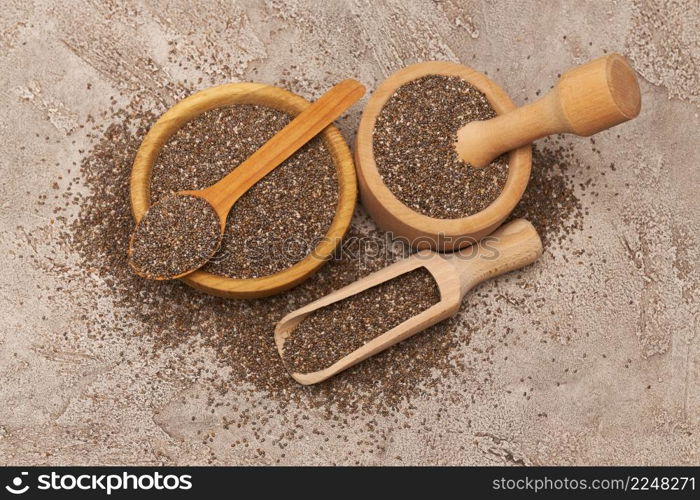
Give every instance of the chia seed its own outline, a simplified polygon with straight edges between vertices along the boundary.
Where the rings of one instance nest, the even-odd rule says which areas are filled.
[[[458,157],[454,147],[459,129],[471,121],[494,118],[496,114],[484,94],[461,78],[439,75],[428,75],[401,86],[388,100],[378,115],[373,133],[374,159],[383,181],[392,193],[403,203],[414,210],[431,217],[450,219],[465,217],[483,210],[497,198],[505,185],[508,173],[506,157],[502,155],[483,168],[473,168]]]
[[[321,136],[317,136],[255,185],[236,202],[229,214],[220,250],[202,270],[231,278],[255,278],[280,272],[301,260],[314,249],[330,227],[338,200],[338,183],[336,170],[331,153]],[[151,182],[151,197],[154,202],[176,191],[200,189],[215,183],[235,168],[291,121],[292,117],[284,112],[258,105],[235,105],[206,112],[186,124],[166,143],[153,166]]]
[[[216,251],[221,239],[220,221],[219,217],[209,202],[198,196],[184,195],[172,195],[151,206],[135,229],[131,245],[131,253],[130,264],[140,275],[153,279],[174,277],[204,265]]]
[[[440,293],[436,283],[430,272],[423,267],[416,269],[311,313],[300,323],[286,340],[283,349],[283,360],[290,373],[311,373],[327,368],[340,359],[358,349],[370,341],[439,302]]]

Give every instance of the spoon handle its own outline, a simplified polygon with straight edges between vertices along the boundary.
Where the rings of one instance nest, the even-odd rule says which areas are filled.
[[[334,86],[295,118],[234,170],[215,184],[204,190],[209,201],[223,219],[238,198],[269,173],[329,125],[358,100],[363,96],[365,89],[361,83],[351,79],[346,79]]]
[[[636,117],[641,110],[641,95],[635,72],[623,57],[617,54],[610,54],[571,69],[564,74],[554,88],[539,100],[488,120],[470,122],[459,130],[455,148],[461,159],[476,167],[485,166],[499,155],[545,136],[560,133],[571,133],[581,136],[589,136]]]
[[[543,251],[542,243],[536,230],[531,223],[523,219],[516,219],[502,227],[491,235],[482,239],[479,243],[466,248],[449,256],[449,260],[459,273],[462,297],[471,289],[483,281],[528,265],[536,261],[541,255]]]

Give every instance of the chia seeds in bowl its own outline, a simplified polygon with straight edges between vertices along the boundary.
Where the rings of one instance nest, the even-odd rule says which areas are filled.
[[[242,279],[258,278],[284,271],[307,256],[325,236],[333,220],[339,198],[338,177],[332,153],[321,136],[317,136],[255,185],[238,200],[229,214],[220,250],[201,270],[224,277]],[[235,168],[291,121],[292,116],[282,111],[260,105],[238,104],[208,111],[190,121],[180,128],[163,147],[153,166],[151,174],[151,203],[155,202],[176,191],[200,189],[215,183]]]

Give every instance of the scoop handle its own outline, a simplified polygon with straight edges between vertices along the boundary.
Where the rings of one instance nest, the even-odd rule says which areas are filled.
[[[215,184],[203,190],[202,194],[216,210],[223,222],[230,209],[240,196],[319,133],[362,97],[366,88],[360,83],[352,79],[346,79],[337,84],[320,97],[230,173]]]
[[[488,164],[499,155],[545,136],[560,133],[571,133],[581,136],[589,136],[636,117],[641,110],[641,95],[635,71],[620,54],[609,54],[567,71],[552,90],[539,100],[488,120],[471,122],[460,129],[457,134],[456,150],[459,158],[478,168]]]
[[[534,226],[525,219],[516,219],[506,224],[489,236],[482,239],[479,243],[452,254],[450,260],[459,274],[462,296],[481,282],[494,277],[526,266],[534,262],[542,255],[543,249],[541,240]]]

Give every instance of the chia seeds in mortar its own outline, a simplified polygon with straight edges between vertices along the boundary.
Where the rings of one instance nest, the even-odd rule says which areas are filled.
[[[238,200],[229,214],[220,250],[203,268],[204,271],[231,278],[255,278],[283,271],[308,255],[325,235],[333,219],[338,199],[337,176],[331,153],[321,137],[316,137],[255,185]],[[274,109],[255,105],[235,105],[206,112],[184,125],[163,148],[153,167],[151,182],[151,195],[153,202],[175,191],[200,189],[215,183],[235,168],[291,121],[290,115]]]
[[[438,75],[429,75],[412,81],[400,87],[388,100],[377,117],[373,134],[373,149],[375,162],[384,183],[401,202],[414,210],[432,217],[449,219],[465,217],[483,210],[498,197],[504,186],[508,175],[508,165],[504,156],[498,158],[485,167],[477,169],[459,159],[454,149],[457,131],[470,121],[491,119],[496,115],[484,94],[461,78]]]

